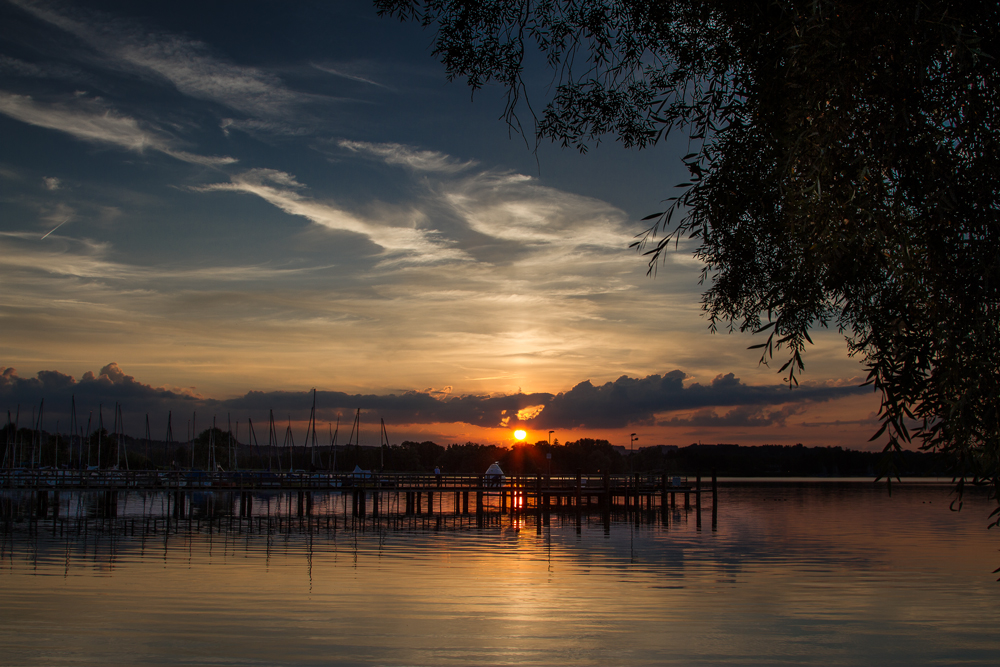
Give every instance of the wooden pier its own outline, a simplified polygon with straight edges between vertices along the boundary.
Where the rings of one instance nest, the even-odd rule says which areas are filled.
[[[497,479],[481,475],[363,472],[359,473],[241,471],[156,471],[13,469],[0,472],[0,489],[20,489],[52,492],[82,490],[119,492],[131,490],[189,492],[236,492],[240,494],[241,515],[250,509],[249,495],[256,492],[277,491],[297,491],[300,503],[311,504],[311,492],[338,492],[353,495],[353,515],[384,514],[394,505],[396,512],[411,515],[440,513],[446,506],[456,514],[572,511],[583,512],[620,510],[635,511],[676,508],[680,496],[684,510],[701,509],[702,481],[699,475],[692,486],[688,478],[659,473],[637,473],[625,475],[512,475]],[[713,476],[711,488],[714,512],[717,486]]]

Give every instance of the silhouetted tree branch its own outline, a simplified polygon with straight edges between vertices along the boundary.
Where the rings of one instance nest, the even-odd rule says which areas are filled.
[[[445,64],[448,78],[463,77],[474,90],[493,82],[507,88],[506,119],[514,126],[526,91],[523,78],[526,54],[533,48],[543,55],[559,81],[540,116],[533,116],[536,137],[582,150],[609,134],[630,147],[650,147],[674,131],[687,132],[692,148],[682,160],[691,174],[634,245],[647,255],[652,273],[669,247],[688,237],[699,243],[694,255],[703,261],[704,307],[713,331],[721,327],[762,333],[761,362],[771,362],[776,349],[787,351],[780,370],[791,385],[796,385],[811,328],[835,325],[846,335],[851,354],[863,358],[870,382],[881,395],[881,430],[889,454],[911,440],[948,454],[955,475],[998,484],[1000,451],[1000,257],[998,131],[1000,96],[996,57],[1000,13],[997,2],[817,0],[500,0],[472,2],[445,0],[376,0],[378,11],[436,29],[435,54]]]

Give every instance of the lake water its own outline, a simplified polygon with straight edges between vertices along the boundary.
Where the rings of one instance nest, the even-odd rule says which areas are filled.
[[[448,512],[392,520],[349,517],[350,496],[314,494],[310,516],[299,517],[296,494],[255,495],[252,523],[232,517],[229,497],[197,494],[177,522],[165,493],[120,494],[114,520],[101,493],[61,493],[57,507],[43,508],[48,519],[7,522],[0,538],[0,661],[5,665],[357,665],[948,664],[997,664],[1000,654],[1000,584],[992,572],[1000,563],[1000,533],[985,529],[991,505],[984,495],[967,496],[962,512],[950,512],[946,486],[902,485],[889,497],[882,486],[825,483],[720,487],[716,530],[707,505],[699,528],[695,510],[674,509],[667,514],[613,515],[492,516],[484,523]],[[9,492],[3,498],[7,512],[25,512],[28,495]]]

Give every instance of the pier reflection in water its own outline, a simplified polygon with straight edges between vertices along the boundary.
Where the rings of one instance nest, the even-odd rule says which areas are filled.
[[[999,648],[1000,594],[991,571],[999,563],[997,535],[985,530],[987,499],[971,497],[962,513],[949,512],[945,487],[903,487],[889,498],[881,487],[824,485],[721,488],[717,531],[707,519],[702,529],[694,508],[612,513],[469,513],[448,494],[442,494],[430,513],[383,493],[381,512],[358,512],[351,493],[129,492],[4,492],[0,497],[0,592],[0,646],[4,664],[498,664],[621,664],[785,662],[919,664],[962,661],[993,665]]]

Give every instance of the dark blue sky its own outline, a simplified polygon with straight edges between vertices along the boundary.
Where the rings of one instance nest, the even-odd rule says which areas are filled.
[[[503,91],[487,87],[473,97],[463,81],[449,82],[430,50],[432,34],[415,25],[378,17],[368,2],[236,3],[33,2],[0,0],[0,276],[6,289],[0,299],[0,363],[25,378],[50,369],[78,378],[113,361],[141,383],[224,401],[252,390],[304,391],[313,386],[348,396],[417,391],[437,396],[565,393],[585,379],[596,385],[678,371],[689,386],[734,373],[747,385],[778,385],[780,377],[758,366],[747,336],[709,335],[699,309],[699,264],[683,251],[669,257],[654,281],[629,243],[683,175],[678,158],[687,148],[681,139],[644,152],[625,150],[611,138],[585,155],[513,136],[502,120]],[[736,415],[728,398],[698,406],[666,406],[673,420],[644,417],[651,438],[690,440],[692,423],[719,425],[719,438],[781,442],[802,440],[805,422],[868,421],[873,403],[848,391],[849,398],[817,401],[815,415],[796,407],[778,426],[788,432],[764,432],[783,402],[779,395]],[[807,381],[826,386],[849,384],[861,372],[836,334],[820,335],[807,360]],[[530,63],[527,83],[537,110],[551,89],[551,72]],[[421,427],[425,432],[488,440],[490,433],[447,424]],[[854,445],[863,431],[847,428],[824,435],[825,441]],[[530,134],[530,112],[520,114]]]

